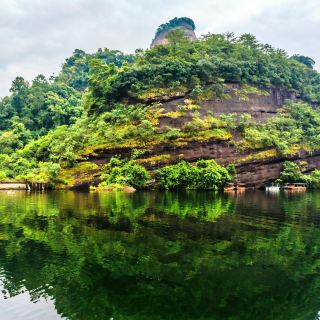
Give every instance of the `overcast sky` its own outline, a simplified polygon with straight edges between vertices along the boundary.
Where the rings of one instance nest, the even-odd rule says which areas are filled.
[[[238,35],[249,32],[255,35],[260,41],[269,43],[276,47],[285,49],[289,54],[298,53],[310,56],[316,60],[318,69],[320,60],[320,43],[319,39],[320,23],[320,6],[318,0],[160,0],[0,0],[0,96],[7,94],[12,80],[19,74],[30,81],[39,73],[49,76],[53,73],[58,71],[65,58],[71,55],[75,48],[83,49],[88,52],[93,52],[100,48],[118,49],[127,53],[133,52],[137,48],[147,48],[152,40],[155,30],[158,26],[174,17],[186,16],[192,18],[195,22],[197,27],[196,32],[198,36],[209,32],[214,33],[224,33],[228,31],[233,31]]]

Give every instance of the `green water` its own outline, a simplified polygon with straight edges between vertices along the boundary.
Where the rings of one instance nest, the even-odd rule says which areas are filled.
[[[263,192],[249,192],[237,196],[195,192],[183,193],[143,193],[125,194],[119,193],[85,194],[64,191],[45,194],[28,194],[21,192],[0,192],[0,320],[48,320],[53,319],[100,320],[109,319],[118,320],[133,319],[137,320],[240,319],[291,319],[320,319],[320,193],[288,194],[269,195]]]

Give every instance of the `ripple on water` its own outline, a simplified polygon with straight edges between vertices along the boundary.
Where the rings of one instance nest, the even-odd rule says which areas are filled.
[[[269,195],[259,191],[230,195],[220,195],[209,192],[170,193],[166,192],[125,194],[100,193],[82,194],[63,192],[19,194],[6,197],[0,194],[0,320],[40,320],[69,319],[126,319],[132,317],[139,319],[236,319],[271,319],[268,311],[272,310],[273,319],[295,319],[297,311],[303,309],[303,315],[319,310],[320,281],[317,273],[320,257],[320,193],[311,193],[292,195],[279,194]]]
[[[30,295],[26,290],[22,288],[16,296],[11,297],[7,297],[6,292],[5,294],[1,293],[0,300],[1,320],[56,320],[65,319],[58,314],[55,308],[54,303],[51,299],[40,298],[36,301],[32,301],[32,297]],[[5,292],[7,291],[3,287],[0,283],[0,291]]]

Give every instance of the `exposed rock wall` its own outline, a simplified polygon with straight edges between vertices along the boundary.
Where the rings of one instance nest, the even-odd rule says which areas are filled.
[[[250,94],[247,95],[247,100],[240,97],[235,93],[234,89],[240,88],[239,84],[228,85],[226,90],[230,97],[229,99],[223,100],[220,99],[208,100],[201,103],[202,109],[204,110],[203,112],[210,110],[212,111],[214,115],[218,115],[228,113],[247,113],[251,114],[254,119],[259,120],[264,120],[264,119],[274,115],[277,111],[278,108],[284,105],[285,100],[289,99],[292,100],[296,100],[295,93],[277,88],[268,89],[268,95]]]
[[[171,146],[167,144],[157,145],[144,155],[145,158],[156,156],[160,154],[170,155],[169,161],[165,160],[161,161],[143,163],[148,170],[153,170],[169,163],[175,163],[182,159],[191,162],[195,162],[199,159],[213,159],[223,166],[235,162],[237,171],[237,181],[245,184],[249,187],[254,187],[258,188],[266,185],[278,178],[284,161],[303,161],[305,164],[305,171],[310,171],[320,167],[320,149],[311,153],[305,151],[301,151],[294,155],[286,156],[275,156],[262,159],[242,160],[252,153],[252,151],[240,151],[234,146],[226,141],[212,140],[203,142],[191,142],[184,146],[177,147]],[[130,157],[132,151],[128,148],[123,149],[106,150],[99,152],[90,160],[100,165],[107,162],[116,154],[120,154],[124,157]]]
[[[142,161],[143,165],[151,171],[157,168],[170,163],[175,163],[182,159],[191,162],[195,162],[199,159],[213,159],[222,165],[226,165],[230,163],[235,163],[237,170],[237,178],[239,182],[254,187],[261,187],[278,178],[284,161],[288,160],[293,161],[303,161],[306,163],[305,167],[307,171],[320,167],[320,150],[310,153],[305,151],[301,151],[294,155],[288,156],[273,156],[261,159],[254,159],[251,154],[263,151],[268,151],[268,149],[260,150],[251,150],[241,151],[236,148],[234,144],[229,141],[212,139],[204,141],[193,141],[181,146],[175,146],[169,143],[165,143],[152,146],[143,156]],[[215,115],[231,113],[241,114],[246,113],[251,114],[255,121],[263,121],[272,116],[277,112],[278,108],[282,107],[286,99],[297,100],[295,94],[288,91],[275,88],[268,89],[268,94],[249,94],[247,99],[243,100],[238,97],[235,90],[242,88],[236,84],[230,84],[226,87],[226,91],[229,95],[229,99],[214,99],[201,102],[199,112],[203,116],[209,112]],[[97,164],[102,165],[106,163],[115,155],[120,155],[123,157],[130,157],[132,152],[131,148],[116,148],[105,150],[95,150],[95,155],[90,157],[88,160]],[[192,114],[187,114],[183,116],[176,118],[165,117],[160,119],[160,127],[166,126],[179,127],[192,119]],[[177,99],[164,103],[162,106],[167,112],[176,111],[178,105],[183,105],[186,97]],[[168,157],[154,161],[144,161],[160,155],[164,155]]]
[[[317,150],[311,153],[301,151],[297,154],[290,156],[277,157],[269,158],[261,160],[254,160],[237,166],[238,178],[240,182],[253,187],[261,187],[273,181],[278,178],[282,168],[283,162],[288,160],[296,162],[303,161],[305,165],[305,172],[311,171],[315,169],[320,168],[320,150]]]
[[[197,39],[196,35],[194,31],[190,26],[186,24],[187,25],[178,26],[169,30],[163,31],[156,35],[152,42],[151,47],[153,47],[159,45],[163,45],[168,44],[168,40],[167,37],[168,33],[172,31],[177,29],[182,31],[187,37],[189,39],[192,41]]]
[[[241,85],[237,84],[229,84],[225,86],[225,93],[228,97],[223,99],[217,98],[210,100],[205,100],[199,103],[200,107],[199,111],[201,116],[208,114],[209,112],[215,116],[218,116],[222,114],[233,113],[240,115],[245,113],[251,115],[253,120],[258,121],[263,121],[275,115],[278,109],[283,106],[286,100],[292,100],[296,102],[297,98],[294,92],[277,88],[270,88],[265,90],[267,94],[248,94],[244,97],[239,95],[239,90],[241,90]],[[188,112],[185,116],[176,119],[172,119],[168,117],[164,117],[160,119],[160,126],[167,126],[180,127],[186,122],[191,120],[192,112]],[[162,107],[167,111],[175,111],[178,105],[183,105],[185,100],[188,96],[163,103]]]

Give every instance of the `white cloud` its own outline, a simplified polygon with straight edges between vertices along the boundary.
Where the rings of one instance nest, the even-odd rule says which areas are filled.
[[[74,49],[78,48],[91,52],[100,47],[106,47],[122,50],[126,52],[133,52],[135,48],[148,47],[158,25],[176,16],[188,16],[194,19],[197,25],[197,31],[199,35],[209,32],[218,33],[233,31],[237,34],[248,32],[255,34],[260,40],[285,49],[291,54],[296,52],[308,55],[320,61],[320,45],[317,40],[317,32],[320,26],[320,10],[316,0],[305,0],[302,6],[300,0],[146,0],[116,0],[0,0],[0,36],[1,40],[0,61],[0,96],[6,94],[11,82],[15,76],[21,75],[30,80],[38,74],[42,73],[48,76],[59,69],[65,58],[72,54]]]

